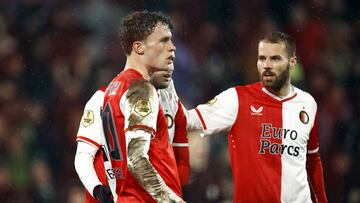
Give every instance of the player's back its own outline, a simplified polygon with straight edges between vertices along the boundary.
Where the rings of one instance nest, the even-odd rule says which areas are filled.
[[[129,90],[137,83],[144,80],[140,73],[133,69],[128,69],[123,71],[116,77],[115,77],[106,90],[104,103],[103,116],[103,120],[106,138],[110,153],[110,157],[112,164],[114,177],[117,181],[116,192],[118,196],[118,202],[155,202],[152,198],[133,177],[127,169],[127,160],[126,151],[125,132],[128,130],[129,122],[125,120],[126,113],[123,111],[128,107],[125,101],[129,95]],[[149,160],[168,186],[177,194],[181,196],[181,190],[173,151],[168,141],[167,123],[161,108],[159,108],[155,129],[151,129],[146,123],[141,123],[130,127],[141,129],[153,131],[155,136],[151,139],[150,148],[148,152]],[[142,105],[140,100],[138,109],[141,111]],[[137,94],[138,90],[134,90],[130,94]],[[138,106],[134,106],[135,112]]]

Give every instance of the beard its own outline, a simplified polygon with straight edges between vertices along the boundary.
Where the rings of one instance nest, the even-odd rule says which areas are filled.
[[[151,77],[150,79],[150,83],[152,83],[154,87],[158,90],[159,89],[164,89],[168,87],[169,86],[169,82],[166,81],[161,78],[159,78]]]
[[[275,80],[269,81],[263,79],[263,76],[266,71],[262,73],[260,73],[260,78],[262,83],[264,87],[277,91],[278,91],[285,85],[289,78],[290,68],[290,64],[288,64],[286,70],[285,70],[278,75],[280,76],[276,76],[272,71],[271,73],[275,78]]]

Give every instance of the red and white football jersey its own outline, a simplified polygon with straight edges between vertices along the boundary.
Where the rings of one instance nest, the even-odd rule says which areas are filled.
[[[106,161],[104,165],[104,151],[108,152],[103,130],[101,118],[101,111],[103,104],[106,86],[97,91],[90,99],[85,106],[83,117],[79,129],[77,137],[77,141],[82,141],[92,145],[99,149],[94,160],[94,168],[100,182],[105,185],[109,185],[115,198],[117,197],[115,190],[116,183],[113,175],[110,161]],[[169,87],[165,89],[158,90],[160,99],[160,103],[163,108],[168,121],[169,141],[173,146],[174,151],[181,184],[186,184],[189,182],[190,174],[189,153],[186,126],[186,119],[182,105],[178,97],[172,80]],[[98,202],[86,190],[85,203]]]
[[[129,125],[129,117],[132,111],[143,113],[141,107],[142,103],[139,104],[139,109],[136,107],[129,109],[129,102],[125,96],[130,86],[136,82],[144,79],[140,73],[133,69],[126,69],[116,76],[109,85],[105,92],[105,95],[102,116],[106,139],[109,152],[108,156],[111,162],[113,169],[113,175],[116,180],[116,186],[117,202],[156,202],[142,187],[133,177],[127,169],[125,133],[128,129]],[[149,101],[145,101],[146,105],[150,105],[151,112],[146,113],[140,125],[130,126],[131,128],[144,129],[153,133],[153,138],[151,139],[150,148],[148,152],[149,160],[169,188],[179,196],[181,197],[181,188],[174,153],[169,141],[168,131],[166,119],[160,105],[158,96],[156,94],[151,97]]]
[[[183,106],[179,99],[174,86],[173,82],[172,80],[167,88],[158,90],[160,103],[165,115],[167,119],[169,135],[169,142],[172,144],[176,159],[181,185],[187,184],[189,183],[190,175],[189,147],[186,126],[187,122]]]
[[[285,98],[280,98],[270,93],[259,83],[249,85],[233,87],[220,94],[206,104],[200,105],[189,113],[189,128],[195,128],[191,125],[201,125],[203,136],[224,130],[228,130],[228,144],[234,180],[234,202],[297,202],[301,203],[312,202],[306,168],[306,154],[317,153],[319,148],[317,128],[314,124],[316,119],[317,104],[311,95],[297,88],[292,86],[290,94]]]
[[[103,104],[104,98],[104,92],[106,87],[102,87],[93,95],[90,99],[85,106],[83,116],[79,128],[77,135],[77,141],[85,142],[97,148],[98,150],[95,156],[94,163],[94,167],[98,180],[104,185],[109,185],[111,189],[115,192],[115,188],[114,187],[115,183],[114,179],[107,177],[108,174],[105,172],[111,170],[111,164],[108,160],[104,162],[104,153],[108,151],[107,147],[105,144],[105,138],[103,134],[102,122],[101,117],[101,109]],[[85,200],[86,203],[94,203],[99,201],[94,199],[90,193],[86,189]]]

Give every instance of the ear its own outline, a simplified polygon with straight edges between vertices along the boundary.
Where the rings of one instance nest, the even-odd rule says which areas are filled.
[[[144,53],[144,45],[143,43],[139,41],[135,41],[133,44],[133,48],[132,46],[134,52],[140,55],[143,55]]]
[[[293,57],[291,57],[289,63],[290,63],[290,67],[292,68],[296,66],[295,65],[297,64],[297,57],[295,56]]]

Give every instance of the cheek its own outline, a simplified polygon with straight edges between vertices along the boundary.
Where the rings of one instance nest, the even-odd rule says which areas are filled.
[[[257,63],[257,67],[258,71],[261,71],[263,68],[263,63],[258,61]]]
[[[280,63],[282,64],[278,64],[274,66],[274,72],[275,70],[277,74],[279,74],[285,71],[287,67],[287,64],[285,63]]]
[[[152,49],[153,50],[149,50],[147,53],[147,59],[154,62],[155,64],[157,60],[159,56],[159,55],[156,51]]]
[[[161,50],[157,49],[154,48],[152,51],[152,55],[154,58],[158,58],[161,57],[162,53]]]

